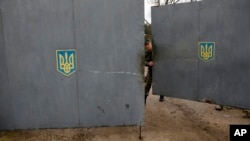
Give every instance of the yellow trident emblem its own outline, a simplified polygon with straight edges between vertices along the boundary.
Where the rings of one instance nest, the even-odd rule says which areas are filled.
[[[68,76],[75,72],[76,70],[76,60],[75,56],[76,56],[75,50],[58,50],[56,51],[57,59],[57,71],[67,76]]]
[[[199,58],[204,61],[206,61],[206,62],[211,60],[214,59],[215,49],[215,43],[213,42],[200,42],[199,45]]]

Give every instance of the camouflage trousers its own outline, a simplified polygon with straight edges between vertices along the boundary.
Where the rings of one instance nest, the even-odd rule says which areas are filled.
[[[152,84],[152,75],[151,77],[150,73],[147,73],[145,80],[145,103],[146,105],[146,101],[148,94],[149,96],[149,92]]]

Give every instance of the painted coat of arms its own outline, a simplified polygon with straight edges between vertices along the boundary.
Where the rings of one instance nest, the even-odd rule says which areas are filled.
[[[72,74],[76,71],[76,51],[74,49],[70,49],[68,50],[56,50],[56,59],[57,67],[57,71],[66,76],[68,76]]]
[[[201,60],[207,62],[212,60],[213,58],[214,60],[215,54],[215,43],[213,42],[199,42],[198,55]]]

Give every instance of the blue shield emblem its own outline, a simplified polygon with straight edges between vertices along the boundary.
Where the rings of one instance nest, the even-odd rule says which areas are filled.
[[[76,51],[73,49],[69,49],[71,50],[56,50],[56,59],[57,67],[57,71],[66,76],[68,76],[72,74],[76,71]]]
[[[198,55],[200,59],[206,62],[211,61],[213,58],[214,60],[215,54],[215,43],[213,42],[199,42],[199,48]]]

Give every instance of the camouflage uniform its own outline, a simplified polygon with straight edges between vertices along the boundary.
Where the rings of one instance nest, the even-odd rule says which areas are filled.
[[[146,81],[145,90],[145,102],[146,104],[146,100],[151,87],[152,81],[152,66],[150,66],[147,64],[151,61],[153,61],[153,55],[152,51],[145,51],[145,66],[149,67],[148,68],[148,71],[146,76],[146,80],[144,81]]]
[[[148,74],[147,72],[145,83],[146,81],[145,90],[145,103],[146,105],[146,100],[148,96],[152,83],[152,66],[149,66],[148,63],[152,61],[153,61],[153,52],[151,51],[145,51],[145,66],[149,67],[148,68]],[[159,100],[160,102],[164,101],[164,96],[162,95],[160,95],[160,99]]]

